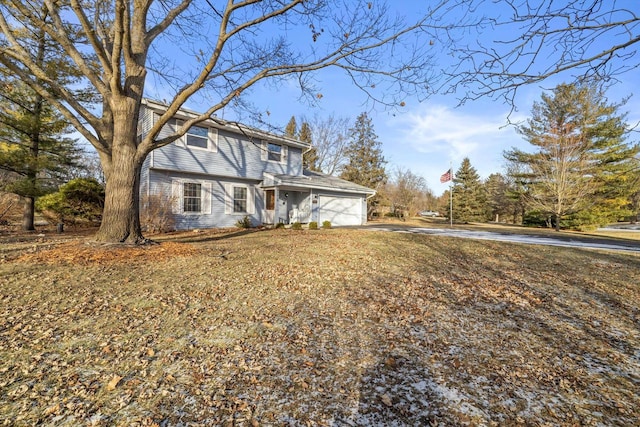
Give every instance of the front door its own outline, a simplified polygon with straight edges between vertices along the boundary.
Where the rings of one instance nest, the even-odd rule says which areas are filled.
[[[265,206],[264,219],[264,223],[269,224],[274,224],[275,212],[275,190],[271,189],[272,190],[265,190]]]

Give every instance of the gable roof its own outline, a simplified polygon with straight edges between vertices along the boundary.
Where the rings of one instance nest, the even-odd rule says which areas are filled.
[[[375,194],[376,191],[367,187],[336,177],[319,172],[307,170],[303,170],[303,175],[293,176],[295,175],[273,175],[273,186],[284,186],[300,188],[318,189],[322,189],[340,192],[351,193],[357,193],[371,195]]]

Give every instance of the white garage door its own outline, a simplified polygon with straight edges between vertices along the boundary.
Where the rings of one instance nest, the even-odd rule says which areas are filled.
[[[339,226],[344,225],[362,225],[362,198],[343,197],[319,196],[319,212],[320,224],[324,221],[328,220],[333,225]]]

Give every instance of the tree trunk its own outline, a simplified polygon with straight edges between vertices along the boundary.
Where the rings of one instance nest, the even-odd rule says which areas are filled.
[[[31,231],[35,230],[34,218],[35,208],[35,196],[39,193],[38,188],[38,174],[37,167],[29,166],[27,174],[27,177],[31,194],[25,197],[25,201],[23,213],[23,230],[27,231]],[[34,165],[37,163],[39,152],[41,127],[43,120],[42,113],[45,100],[40,94],[36,94],[32,111],[33,126],[30,131],[29,140],[29,151]],[[45,52],[45,35],[42,29],[38,35],[38,43],[36,61],[41,67],[44,62]]]
[[[32,196],[26,196],[24,201],[23,216],[23,230],[27,231],[31,231],[35,230],[34,221],[34,217],[35,207],[34,209],[35,202],[35,198]]]
[[[142,236],[139,214],[139,194],[140,176],[143,160],[137,151],[136,140],[137,116],[134,107],[123,103],[123,107],[113,118],[114,127],[112,151],[109,162],[104,162],[106,183],[105,188],[105,202],[101,225],[95,237],[97,241],[117,243],[124,243],[143,244],[149,241]]]
[[[105,186],[105,202],[100,229],[96,235],[96,241],[142,244],[146,242],[141,230],[139,215],[139,188],[141,165],[135,162],[135,150],[114,150],[113,165]],[[128,156],[117,151],[132,152]]]

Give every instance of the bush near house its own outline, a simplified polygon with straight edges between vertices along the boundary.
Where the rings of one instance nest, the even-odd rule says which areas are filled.
[[[331,222],[327,220],[322,222],[322,228],[327,229],[331,229]]]
[[[57,192],[46,195],[40,198],[36,202],[36,209],[42,213],[44,217],[51,222],[66,223],[77,225],[81,223],[90,224],[98,224],[101,220],[105,194],[103,186],[96,180],[92,178],[76,178],[61,186]]]
[[[312,230],[317,230],[318,228],[318,223],[315,221],[313,221],[309,223],[309,229]]]
[[[251,223],[251,218],[250,220],[249,216],[244,216],[244,217],[236,222],[236,227],[238,228],[247,229],[251,228],[252,224]]]

